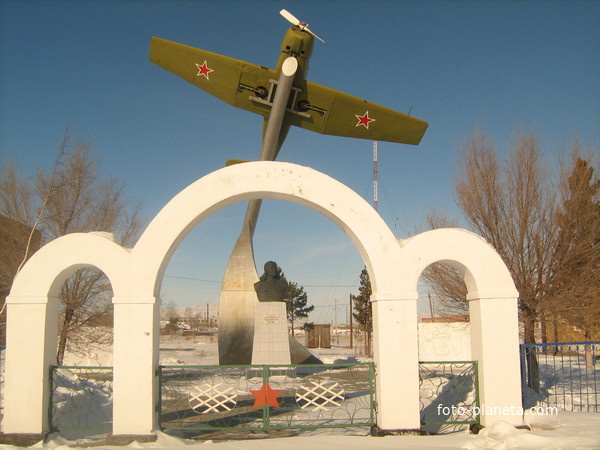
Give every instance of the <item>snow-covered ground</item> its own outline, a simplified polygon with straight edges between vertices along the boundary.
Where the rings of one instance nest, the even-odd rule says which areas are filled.
[[[600,414],[558,411],[558,415],[526,415],[525,422],[530,425],[531,430],[518,429],[506,423],[500,422],[484,429],[477,436],[464,432],[434,436],[400,436],[370,437],[368,428],[326,429],[311,431],[292,431],[293,436],[264,439],[254,439],[221,441],[204,441],[180,439],[163,433],[157,433],[157,442],[147,443],[132,442],[127,448],[197,448],[215,445],[219,448],[252,449],[274,449],[339,448],[352,449],[375,448],[437,448],[492,449],[537,448],[559,449],[570,448],[600,448]],[[216,364],[218,360],[216,340],[208,337],[184,338],[163,337],[161,341],[161,365],[199,364],[204,365]],[[348,343],[341,339],[340,345],[327,349],[315,349],[314,353],[326,363],[369,361],[354,350],[343,346]],[[69,354],[65,361],[65,365],[112,366],[110,351],[95,350],[88,355],[80,356]],[[65,449],[76,445],[85,446],[85,440],[70,441],[63,436],[52,435],[46,443],[41,442],[29,448],[52,448]],[[99,448],[123,448],[116,446],[104,445]],[[0,444],[0,448],[18,448],[12,446]],[[93,442],[98,445],[97,437]]]
[[[168,449],[183,448],[190,449],[201,449],[216,445],[218,449],[262,449],[266,450],[343,448],[344,450],[369,448],[376,449],[508,449],[600,449],[600,414],[564,412],[556,416],[527,416],[526,421],[533,430],[521,430],[503,422],[499,422],[483,430],[477,435],[462,433],[434,436],[398,436],[372,437],[367,435],[367,430],[360,432],[354,429],[345,431],[324,429],[316,432],[300,432],[294,436],[282,438],[235,440],[217,442],[209,441],[196,441],[180,439],[158,432],[157,441],[150,443],[142,443],[134,442],[125,448],[145,448]],[[46,448],[67,449],[72,447],[75,443],[59,436],[51,436],[48,442],[36,444],[28,448]],[[124,447],[112,446],[101,446],[106,449],[118,449]],[[18,448],[11,446],[2,446],[1,448]],[[84,446],[85,442],[79,442],[79,446]]]

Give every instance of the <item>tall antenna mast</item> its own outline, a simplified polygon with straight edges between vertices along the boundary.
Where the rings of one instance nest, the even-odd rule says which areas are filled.
[[[373,167],[374,189],[374,207],[375,211],[378,211],[378,152],[377,141],[373,141]]]

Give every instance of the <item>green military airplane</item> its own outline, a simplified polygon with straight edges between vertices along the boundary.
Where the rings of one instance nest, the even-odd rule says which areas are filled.
[[[150,60],[158,65],[231,105],[259,114],[264,117],[263,140],[273,107],[278,84],[286,61],[290,56],[296,59],[297,65],[294,75],[274,150],[268,159],[274,160],[291,126],[296,126],[323,134],[418,145],[428,126],[427,122],[330,88],[306,80],[315,37],[320,40],[308,27],[306,23],[302,22],[284,9],[280,14],[293,24],[285,34],[281,47],[281,54],[275,70],[229,57],[155,37],[151,38]]]

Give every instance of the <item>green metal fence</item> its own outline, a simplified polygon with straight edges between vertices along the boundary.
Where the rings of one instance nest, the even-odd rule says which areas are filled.
[[[419,362],[421,422],[428,433],[439,434],[462,430],[479,423],[479,398],[477,361],[440,361],[436,362]]]
[[[374,365],[369,363],[335,365],[269,366],[159,366],[159,372],[161,391],[159,409],[160,425],[163,430],[174,430],[207,431],[236,428],[250,430],[287,429],[369,426],[375,424],[374,399]]]
[[[523,408],[530,408],[535,406],[552,407],[566,411],[600,413],[600,341],[576,342],[533,344],[520,344]]]
[[[112,431],[112,385],[113,371],[111,367],[50,366],[50,404],[48,410],[50,432],[59,431],[85,430],[94,431]]]
[[[157,409],[161,428],[166,431],[177,430],[199,432],[229,429],[256,430],[370,426],[375,424],[375,367],[373,363],[353,363],[348,364],[286,366],[159,366],[157,373],[160,387],[159,403]],[[106,432],[112,430],[112,367],[51,366],[50,371],[51,402],[48,412],[51,431],[85,430]],[[477,413],[479,402],[477,361],[454,362],[441,361],[419,363],[421,418],[422,425],[430,433],[445,433],[462,429],[480,422]]]

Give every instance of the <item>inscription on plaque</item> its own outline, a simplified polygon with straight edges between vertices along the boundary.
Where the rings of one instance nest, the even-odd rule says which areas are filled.
[[[277,314],[267,314],[263,316],[263,319],[264,323],[273,324],[279,323],[280,319],[280,316]]]

